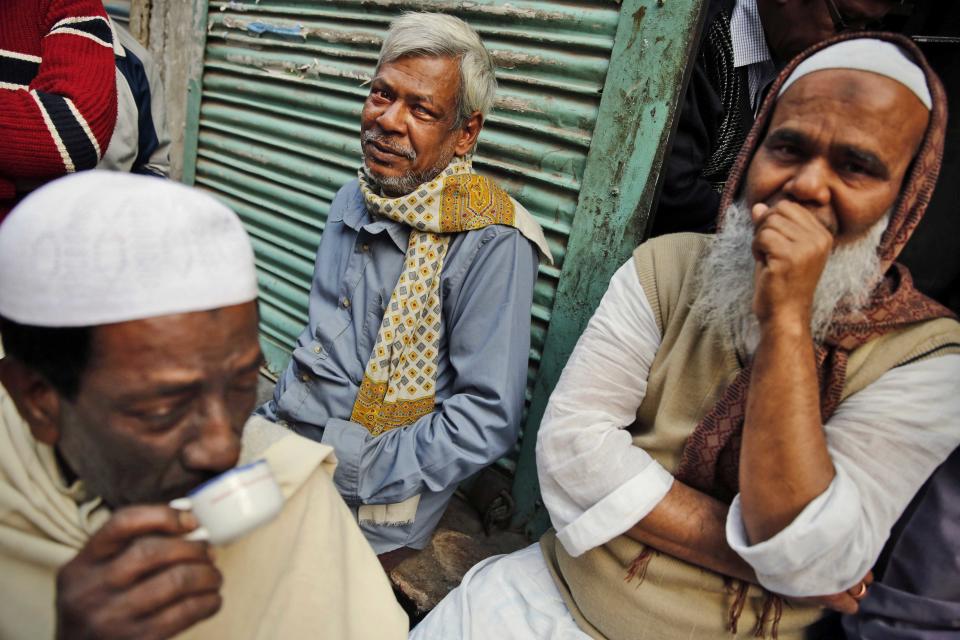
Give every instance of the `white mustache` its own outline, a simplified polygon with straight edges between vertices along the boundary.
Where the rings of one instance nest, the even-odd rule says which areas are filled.
[[[361,137],[362,143],[366,144],[371,142],[375,142],[389,151],[412,161],[416,160],[417,155],[414,149],[407,147],[398,146],[389,141],[389,137],[371,130],[362,133]]]

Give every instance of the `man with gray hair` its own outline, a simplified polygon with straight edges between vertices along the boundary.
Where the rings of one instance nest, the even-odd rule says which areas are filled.
[[[463,20],[440,14],[406,14],[391,23],[361,116],[362,169],[334,198],[318,252],[309,305],[309,321],[271,400],[257,412],[308,437],[333,446],[339,462],[334,481],[386,569],[426,544],[458,484],[508,451],[516,441],[523,408],[533,287],[538,267],[537,250],[550,259],[543,233],[530,214],[490,179],[474,173],[470,159],[496,91],[493,62],[476,33]]]

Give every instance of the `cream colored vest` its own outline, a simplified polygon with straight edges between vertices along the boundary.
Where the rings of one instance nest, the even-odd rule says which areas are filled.
[[[629,566],[642,550],[642,545],[623,535],[576,558],[569,556],[550,530],[540,541],[554,578],[579,626],[595,639],[723,639],[751,637],[765,597],[761,588],[751,586],[735,637],[725,627],[734,594],[721,575],[660,553],[650,560],[644,583],[623,581]],[[696,297],[695,266],[706,249],[709,236],[687,233],[658,238],[641,245],[634,253],[638,277],[656,318],[663,339],[649,374],[647,391],[632,429],[634,444],[644,449],[669,471],[675,472],[685,440],[742,367],[733,352],[725,347],[717,329],[704,329],[688,311]],[[851,353],[842,399],[862,389],[891,368],[923,358],[960,351],[960,323],[945,319],[925,322],[872,341]],[[822,608],[792,603],[784,607],[778,631],[780,640],[800,639],[804,629],[822,616]]]

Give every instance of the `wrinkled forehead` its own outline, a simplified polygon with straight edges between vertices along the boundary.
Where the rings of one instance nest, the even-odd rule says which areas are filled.
[[[106,376],[112,372],[139,371],[136,377],[147,380],[170,369],[208,369],[208,365],[229,366],[237,359],[250,355],[255,358],[259,351],[258,332],[258,309],[255,301],[201,311],[172,314],[95,326],[91,332],[91,369],[101,369]]]

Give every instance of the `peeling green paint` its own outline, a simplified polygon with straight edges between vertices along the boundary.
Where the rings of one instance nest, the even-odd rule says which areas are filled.
[[[541,501],[535,462],[536,433],[548,399],[575,344],[606,289],[611,276],[645,236],[650,209],[655,199],[660,169],[675,122],[676,108],[682,96],[687,61],[699,37],[703,1],[662,3],[655,0],[623,0],[619,24],[579,198],[537,378],[530,405],[513,490],[517,508],[513,525],[526,527],[527,534],[536,538],[550,525]]]

